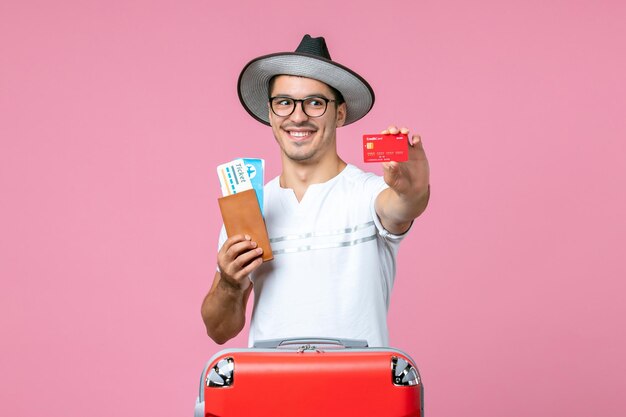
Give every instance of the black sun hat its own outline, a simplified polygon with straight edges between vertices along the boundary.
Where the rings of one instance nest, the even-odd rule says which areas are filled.
[[[257,58],[249,62],[241,72],[238,82],[238,92],[240,100],[245,109],[256,119],[262,123],[269,125],[268,105],[268,85],[271,78],[277,75],[293,75],[316,79],[338,90],[343,96],[347,105],[347,113],[344,125],[355,122],[367,114],[374,104],[375,96],[371,86],[357,73],[342,65],[332,61],[324,37],[313,38],[307,34],[303,38],[295,52],[285,52],[266,55]]]

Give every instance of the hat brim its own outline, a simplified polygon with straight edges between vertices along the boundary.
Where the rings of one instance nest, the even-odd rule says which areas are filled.
[[[341,92],[347,105],[347,111],[345,125],[355,122],[367,114],[373,106],[375,98],[372,88],[363,78],[353,71],[335,62],[319,57],[303,53],[291,52],[266,55],[255,59],[247,64],[241,72],[238,82],[238,92],[241,103],[251,116],[262,123],[269,125],[268,92],[268,85],[271,78],[277,75],[289,75],[300,76],[315,79],[331,86]]]

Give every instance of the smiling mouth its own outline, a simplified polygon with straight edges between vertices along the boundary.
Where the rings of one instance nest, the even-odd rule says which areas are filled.
[[[302,131],[286,130],[286,131],[293,139],[298,140],[303,140],[308,138],[313,135],[316,131]]]

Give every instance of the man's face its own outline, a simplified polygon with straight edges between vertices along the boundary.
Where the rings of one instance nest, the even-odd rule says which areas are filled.
[[[324,157],[336,153],[335,141],[336,137],[336,128],[344,124],[346,113],[346,106],[344,102],[339,106],[333,101],[328,103],[326,111],[321,117],[309,117],[304,113],[301,102],[297,102],[294,111],[288,116],[282,117],[278,116],[268,108],[269,114],[269,120],[276,140],[281,148],[283,155],[294,161],[303,162],[315,162],[320,160]],[[296,99],[302,99],[310,97],[319,97],[331,100],[336,99],[327,85],[314,79],[294,76],[282,75],[275,78],[272,90],[269,94],[273,97],[278,96]]]

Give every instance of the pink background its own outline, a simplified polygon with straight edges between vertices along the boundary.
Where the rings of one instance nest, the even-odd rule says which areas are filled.
[[[213,276],[220,218],[216,202],[219,192],[214,166],[238,156],[265,157],[269,178],[280,172],[278,154],[270,131],[250,118],[239,104],[235,88],[239,71],[247,61],[262,54],[294,49],[304,33],[326,36],[333,58],[359,71],[376,89],[377,103],[368,118],[340,130],[340,154],[361,167],[360,134],[378,132],[392,122],[421,132],[432,167],[432,202],[403,245],[389,319],[392,345],[412,354],[425,380],[427,416],[622,416],[626,414],[625,320],[626,150],[626,3],[622,1],[387,1],[371,4],[319,0],[314,2],[119,1],[5,1],[0,2],[0,371],[0,416],[191,416],[203,362],[219,349],[205,334],[198,309]],[[245,333],[225,346],[245,346]]]

